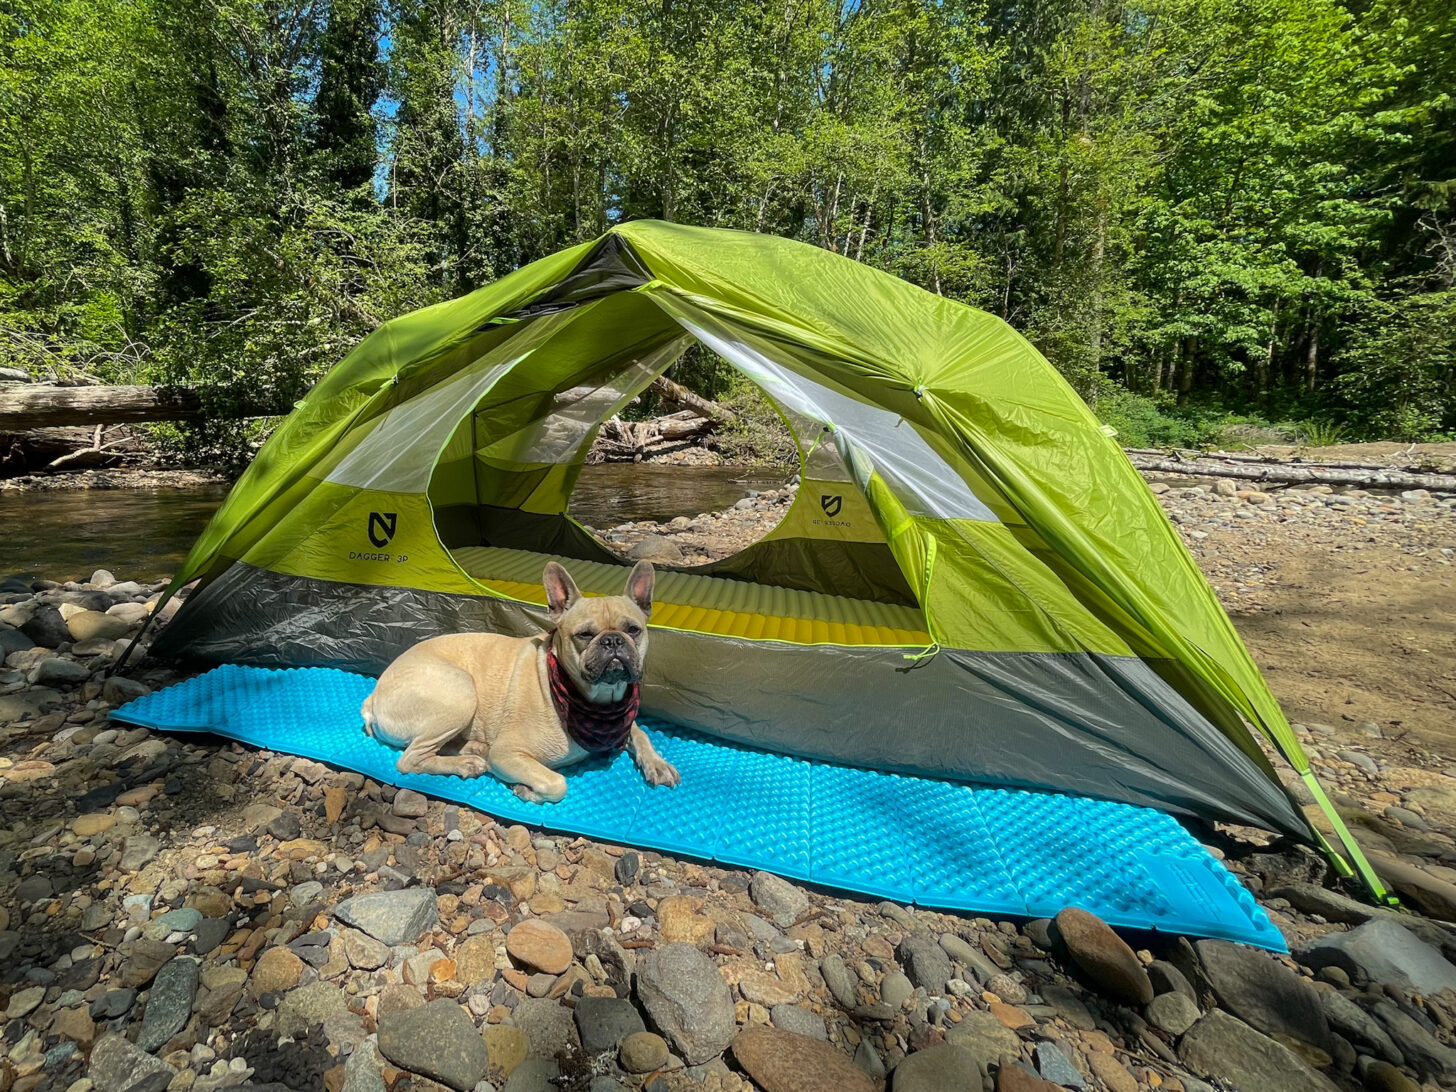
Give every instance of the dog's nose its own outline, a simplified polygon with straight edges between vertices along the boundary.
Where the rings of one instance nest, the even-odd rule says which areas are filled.
[[[620,633],[614,631],[610,631],[601,635],[599,639],[601,647],[605,650],[619,651],[627,646],[626,638]]]

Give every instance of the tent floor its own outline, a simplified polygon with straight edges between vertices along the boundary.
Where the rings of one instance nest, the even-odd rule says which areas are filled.
[[[860,646],[926,646],[931,640],[918,609],[710,576],[658,570],[652,617],[652,626],[756,640]],[[629,568],[625,565],[582,561],[521,550],[490,547],[463,547],[451,551],[456,562],[470,577],[492,591],[515,600],[537,604],[546,602],[540,576],[547,561],[562,563],[585,595],[621,595]]]

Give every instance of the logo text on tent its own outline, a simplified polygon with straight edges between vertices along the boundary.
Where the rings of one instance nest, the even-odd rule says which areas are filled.
[[[825,514],[831,518],[837,516],[841,510],[843,498],[839,495],[821,495],[820,501],[821,507]]]
[[[371,512],[368,519],[367,532],[370,541],[375,547],[382,548],[389,544],[397,531],[397,512]]]

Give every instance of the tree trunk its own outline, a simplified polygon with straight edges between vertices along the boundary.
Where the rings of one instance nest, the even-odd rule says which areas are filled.
[[[0,432],[0,473],[21,473],[29,470],[106,465],[114,462],[125,453],[137,451],[141,445],[126,428],[107,430],[100,426],[91,427],[69,426],[36,429],[19,432]]]
[[[167,390],[146,386],[101,386],[61,387],[46,385],[7,386],[0,387],[0,431],[11,432],[50,427],[156,421],[195,420],[207,416],[197,392],[186,389]],[[239,408],[235,416],[263,416],[271,412],[261,408]]]
[[[1319,321],[1317,317],[1312,317],[1310,334],[1306,358],[1305,379],[1306,390],[1311,393],[1315,391],[1317,383],[1319,347]]]
[[[1269,384],[1277,338],[1277,314],[1272,318],[1266,354],[1257,360],[1255,374],[1257,402],[1261,410],[1267,410],[1269,397]]]
[[[1187,404],[1193,385],[1196,367],[1196,342],[1194,338],[1190,337],[1184,340],[1181,368],[1178,381],[1177,405],[1181,407]]]
[[[659,377],[647,388],[657,394],[665,401],[690,409],[699,415],[715,422],[732,423],[736,421],[736,416],[725,408],[692,392],[686,388],[664,377]]]
[[[171,390],[142,386],[107,386],[61,387],[46,385],[6,385],[0,386],[0,433],[19,433],[37,429],[157,421],[197,420],[210,416],[256,417],[274,415],[280,408],[259,405],[204,409],[197,392],[184,388]],[[698,415],[720,423],[733,423],[737,417],[729,410],[662,376],[649,387],[666,401],[692,410]]]
[[[1105,254],[1106,219],[1105,210],[1099,201],[1093,245],[1091,255],[1091,318],[1092,326],[1089,338],[1093,375],[1099,375],[1101,371],[1103,332],[1103,270]]]
[[[1207,458],[1182,459],[1165,456],[1130,453],[1127,458],[1140,470],[1203,477],[1215,477],[1283,484],[1300,484],[1317,483],[1378,488],[1425,489],[1447,493],[1456,493],[1456,475],[1419,473],[1389,469],[1361,469],[1286,463],[1239,463]]]

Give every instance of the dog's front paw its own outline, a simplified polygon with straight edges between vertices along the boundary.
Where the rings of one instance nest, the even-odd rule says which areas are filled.
[[[639,767],[645,781],[652,787],[663,786],[676,787],[681,781],[681,777],[677,769],[659,756],[654,757],[641,763]]]

